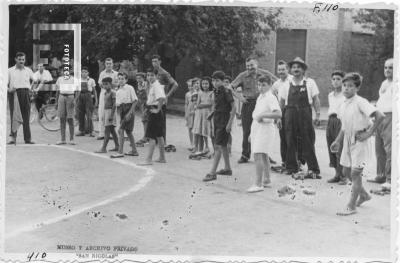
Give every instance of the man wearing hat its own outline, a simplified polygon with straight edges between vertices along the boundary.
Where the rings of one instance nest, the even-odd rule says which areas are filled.
[[[308,167],[308,171],[305,178],[320,179],[320,172],[318,163],[315,152],[315,131],[313,125],[311,104],[314,108],[316,113],[316,123],[319,119],[320,113],[320,104],[318,96],[319,92],[318,88],[314,80],[305,76],[305,71],[307,70],[307,66],[301,58],[297,57],[292,61],[288,63],[290,69],[293,76],[288,86],[282,90],[280,101],[281,105],[285,105],[285,114],[284,118],[285,136],[287,144],[286,161],[286,168],[289,174],[295,173],[299,171],[299,166],[297,161],[300,157],[295,154],[300,150],[299,154],[306,163]]]

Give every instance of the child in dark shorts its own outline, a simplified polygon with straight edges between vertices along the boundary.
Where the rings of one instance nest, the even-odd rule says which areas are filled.
[[[230,164],[227,146],[229,139],[233,121],[235,114],[235,105],[232,93],[229,89],[225,88],[223,82],[225,75],[223,71],[215,71],[212,76],[212,81],[215,88],[214,93],[214,102],[213,117],[214,125],[215,147],[214,161],[210,172],[203,179],[204,182],[209,181],[216,180],[217,174],[222,175],[232,175],[232,170]],[[217,170],[218,165],[222,155],[224,157],[225,168],[218,171]]]
[[[112,134],[115,145],[115,148],[110,151],[118,151],[119,147],[118,136],[115,130],[116,122],[116,92],[112,89],[112,85],[113,79],[108,77],[102,79],[102,86],[106,91],[104,94],[104,112],[103,116],[98,116],[103,119],[103,122],[105,126],[105,135],[102,147],[100,150],[96,151],[96,153],[107,153],[107,145]]]
[[[139,110],[141,111],[142,115],[143,131],[144,129],[143,137],[137,142],[137,146],[144,146],[143,144],[147,142],[148,142],[148,140],[145,135],[148,122],[149,112],[146,106],[146,103],[149,89],[148,87],[148,83],[146,79],[145,73],[140,72],[136,74],[137,87],[137,93]]]

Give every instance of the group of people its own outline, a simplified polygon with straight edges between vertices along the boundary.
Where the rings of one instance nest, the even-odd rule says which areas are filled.
[[[194,78],[187,81],[189,91],[185,95],[185,118],[189,133],[190,151],[199,154],[210,154],[209,137],[213,146],[213,162],[210,170],[202,180],[207,181],[217,180],[217,175],[233,175],[230,160],[231,131],[235,115],[240,118],[243,132],[242,151],[238,164],[248,162],[253,152],[256,170],[254,183],[248,190],[249,194],[261,191],[270,183],[270,157],[275,135],[279,131],[282,168],[296,179],[305,164],[309,170],[301,175],[301,179],[321,179],[319,166],[315,151],[315,135],[314,124],[319,122],[320,114],[319,90],[314,80],[306,76],[307,65],[300,57],[288,62],[280,60],[277,65],[277,78],[271,72],[259,68],[257,60],[250,56],[246,61],[246,69],[233,80],[222,71],[215,71],[211,77]],[[105,153],[110,139],[114,139],[113,158],[120,158],[126,155],[139,156],[136,147],[149,142],[148,152],[143,165],[152,165],[154,149],[158,144],[159,156],[156,162],[165,163],[166,119],[166,103],[178,87],[177,83],[166,70],[161,68],[161,57],[155,54],[152,58],[152,67],[136,74],[137,90],[127,83],[128,77],[126,73],[113,71],[113,61],[110,57],[105,60],[105,70],[101,72],[98,81],[101,91],[97,101],[96,82],[90,77],[88,67],[82,67],[82,79],[77,81],[73,76],[73,71],[69,72],[69,78],[62,76],[57,79],[57,107],[60,119],[61,139],[57,144],[66,144],[66,124],[69,124],[69,143],[74,145],[74,110],[79,109],[79,132],[75,135],[83,136],[87,133],[93,137],[93,125],[90,121],[93,107],[99,105],[99,140],[104,140],[97,153]],[[389,188],[391,179],[391,135],[393,84],[393,58],[385,61],[384,72],[386,79],[381,85],[376,107],[356,94],[362,85],[362,76],[357,73],[347,73],[337,70],[331,74],[332,91],[328,96],[329,105],[326,135],[330,164],[335,170],[335,175],[327,182],[345,184],[351,179],[352,189],[349,205],[337,215],[348,215],[356,213],[356,207],[371,198],[363,187],[361,177],[369,155],[367,139],[375,134],[377,165],[377,176],[373,181]],[[11,143],[15,143],[18,128],[15,115],[21,115],[25,143],[32,144],[29,123],[30,102],[28,97],[32,82],[41,83],[48,81],[40,68],[35,78],[31,69],[24,66],[26,54],[19,52],[15,56],[16,65],[9,69],[8,94],[11,118]],[[143,138],[136,142],[132,133],[137,107],[142,112]],[[126,134],[129,139],[131,150],[125,153],[123,149]],[[221,156],[224,160],[224,169],[217,170]],[[313,121],[312,107],[316,113]]]

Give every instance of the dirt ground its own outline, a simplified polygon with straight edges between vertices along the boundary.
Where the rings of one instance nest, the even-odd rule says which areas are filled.
[[[345,206],[350,192],[350,186],[331,185],[325,181],[333,175],[333,169],[328,166],[328,156],[324,130],[317,130],[317,140],[316,149],[323,180],[295,181],[285,174],[272,173],[272,185],[263,192],[252,194],[246,193],[255,170],[253,161],[247,164],[237,164],[241,149],[241,128],[236,125],[233,132],[233,152],[232,156],[233,176],[219,176],[217,181],[205,183],[201,180],[211,167],[211,160],[189,160],[187,131],[183,118],[168,116],[167,142],[176,145],[177,153],[167,153],[167,164],[156,164],[146,169],[134,165],[143,160],[147,148],[138,148],[140,157],[126,157],[122,160],[109,159],[109,154],[99,155],[92,152],[100,147],[101,142],[89,137],[76,137],[78,145],[57,147],[53,145],[59,138],[59,134],[45,131],[35,123],[32,127],[33,139],[37,145],[28,146],[22,145],[22,128],[17,146],[7,146],[6,189],[6,216],[5,251],[15,253],[30,251],[63,252],[75,252],[78,246],[124,246],[134,248],[129,253],[168,255],[230,255],[284,257],[360,257],[386,259],[390,258],[390,196],[372,196],[372,200],[360,207],[357,214],[349,217],[339,217],[334,214]],[[292,185],[296,190],[296,194],[279,197],[276,190],[285,185]],[[365,173],[364,179],[374,176],[375,165],[372,160]],[[272,159],[279,161],[279,138],[276,137]],[[137,117],[134,137],[140,138],[142,134],[142,125]],[[316,195],[306,195],[301,192],[305,189],[316,190]],[[75,246],[75,250],[61,249],[60,245]],[[379,187],[370,183],[365,183],[367,190]],[[114,146],[110,141],[109,148]]]

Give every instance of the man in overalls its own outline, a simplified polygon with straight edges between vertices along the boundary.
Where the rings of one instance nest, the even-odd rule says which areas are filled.
[[[286,165],[287,173],[292,174],[298,172],[299,168],[298,160],[301,158],[307,163],[308,171],[305,178],[317,179],[321,179],[319,167],[315,152],[315,131],[313,125],[311,103],[316,111],[316,122],[319,122],[320,110],[320,104],[318,96],[319,92],[318,88],[314,80],[304,76],[307,66],[303,60],[297,57],[288,64],[293,76],[288,87],[282,90],[281,105],[285,105],[286,109],[284,118],[285,136],[287,142]]]

